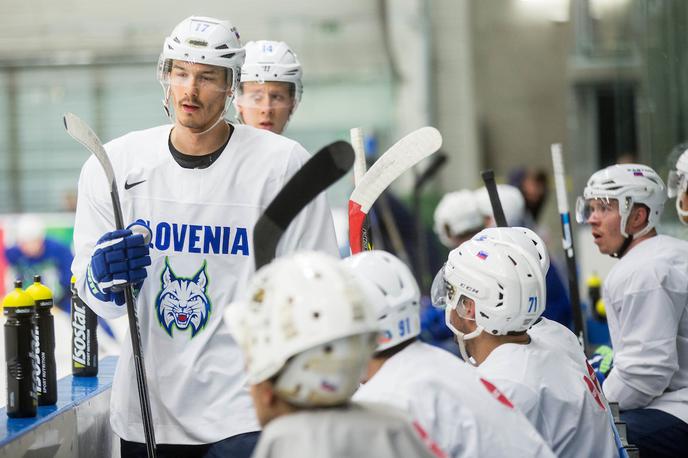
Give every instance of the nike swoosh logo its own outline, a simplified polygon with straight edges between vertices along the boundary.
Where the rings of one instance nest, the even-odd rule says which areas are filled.
[[[147,180],[144,180],[140,181],[132,183],[127,183],[126,180],[124,186],[125,190],[129,190],[129,189],[142,183],[146,181]]]

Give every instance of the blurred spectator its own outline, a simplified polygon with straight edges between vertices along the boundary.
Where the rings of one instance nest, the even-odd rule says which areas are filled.
[[[15,245],[6,249],[5,255],[11,271],[11,279],[21,279],[26,286],[33,282],[33,275],[41,275],[43,283],[51,289],[53,293],[55,305],[68,312],[70,305],[70,288],[72,253],[69,247],[61,242],[46,236],[45,225],[39,216],[26,214],[17,219]]]
[[[546,201],[549,189],[547,173],[543,169],[537,168],[528,168],[522,167],[513,170],[509,175],[509,183],[520,190],[525,200],[525,209],[524,220],[527,227],[534,228],[536,224]]]

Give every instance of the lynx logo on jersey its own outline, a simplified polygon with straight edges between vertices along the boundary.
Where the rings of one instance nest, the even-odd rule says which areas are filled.
[[[167,333],[172,337],[174,326],[182,332],[191,327],[191,338],[195,337],[197,333],[205,327],[211,312],[211,299],[206,295],[208,280],[205,260],[197,273],[191,278],[176,277],[170,266],[168,257],[165,257],[165,267],[161,276],[161,289],[156,300],[157,316],[160,323]]]

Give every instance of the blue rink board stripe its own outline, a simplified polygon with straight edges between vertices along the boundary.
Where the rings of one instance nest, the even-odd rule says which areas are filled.
[[[99,368],[97,377],[75,377],[70,375],[58,380],[58,400],[55,406],[39,406],[37,410],[37,416],[29,418],[8,418],[5,407],[0,409],[0,448],[43,424],[87,401],[111,387],[117,361],[117,357],[111,356],[99,360]]]

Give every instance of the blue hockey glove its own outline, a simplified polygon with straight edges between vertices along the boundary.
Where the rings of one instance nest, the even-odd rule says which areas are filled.
[[[107,302],[113,301],[118,305],[123,305],[125,301],[123,291],[123,287],[130,283],[139,287],[147,275],[145,267],[151,265],[151,261],[149,253],[149,243],[151,236],[151,231],[143,221],[138,220],[123,230],[117,230],[104,234],[97,242],[87,272],[87,285],[92,294],[100,300]]]
[[[594,370],[600,383],[602,384],[613,367],[613,349],[605,344],[597,348],[588,361]]]

